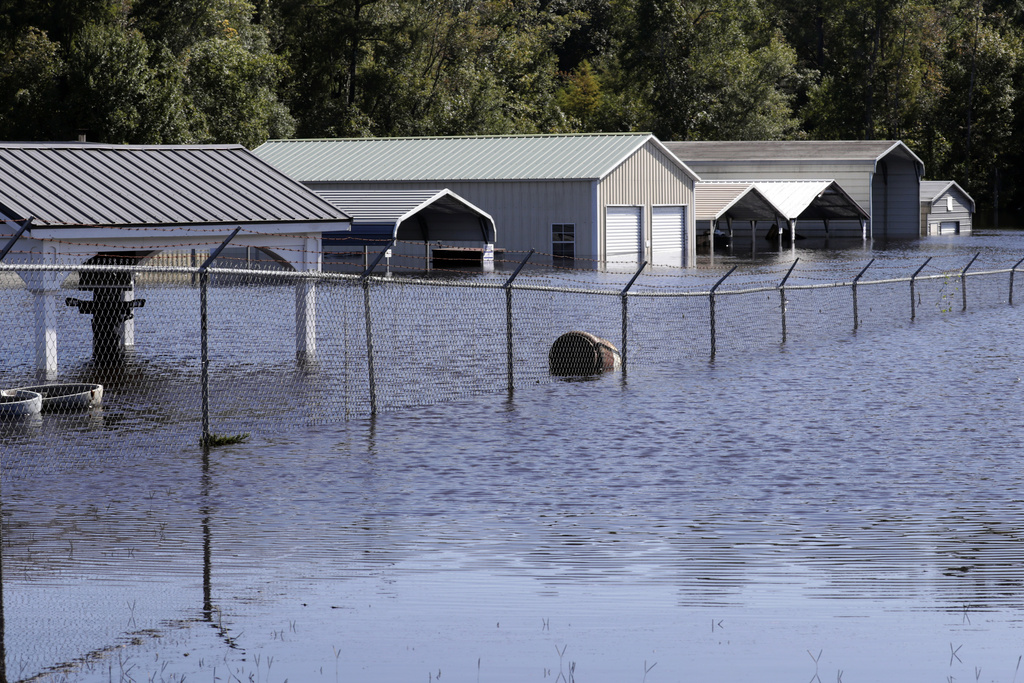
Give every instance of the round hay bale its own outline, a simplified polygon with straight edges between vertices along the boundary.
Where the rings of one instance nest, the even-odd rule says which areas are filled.
[[[549,352],[549,370],[551,374],[561,376],[583,376],[596,374],[617,369],[621,366],[621,357],[616,347],[609,342],[584,331],[570,331],[558,337],[552,345]]]

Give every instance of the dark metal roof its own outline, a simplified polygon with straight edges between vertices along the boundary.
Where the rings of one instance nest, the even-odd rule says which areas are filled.
[[[376,244],[391,239],[482,241],[493,244],[496,238],[494,220],[489,214],[448,189],[435,190],[361,190],[317,191],[317,194],[352,217],[352,231],[339,236],[348,244]]]
[[[873,163],[894,152],[914,161],[923,173],[924,163],[901,141],[847,140],[823,141],[806,141],[696,141],[664,142],[665,146],[685,163],[712,162],[778,161],[797,162],[815,162],[860,161]]]
[[[240,145],[112,145],[68,142],[56,143],[20,143],[0,142],[0,213],[12,220],[31,218],[35,227],[90,226],[116,227],[310,223],[325,222],[324,229],[345,229],[339,224],[349,219],[343,212],[265,162]]]

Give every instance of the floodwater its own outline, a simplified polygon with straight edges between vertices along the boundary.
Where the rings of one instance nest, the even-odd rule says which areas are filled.
[[[550,381],[502,393],[287,432],[209,451],[185,447],[124,454],[112,429],[108,448],[63,467],[20,467],[2,480],[2,643],[5,680],[622,682],[627,681],[1016,681],[1024,647],[1024,468],[1020,467],[1024,368],[1020,305],[989,307],[858,329],[827,340],[805,339],[753,353],[720,354],[715,360],[674,359],[589,381]],[[893,256],[906,264],[949,251],[964,264],[975,251],[1024,252],[1024,238],[1010,233],[930,242]],[[864,254],[836,255],[845,274]]]

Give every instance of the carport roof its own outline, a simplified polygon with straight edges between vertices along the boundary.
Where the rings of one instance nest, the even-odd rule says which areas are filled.
[[[699,180],[698,176],[649,133],[608,133],[602,134],[517,135],[491,136],[270,140],[254,150],[257,155],[300,182],[493,181],[532,180],[598,180],[605,177],[646,144],[651,143],[692,179]]]
[[[448,189],[415,191],[363,190],[317,191],[318,195],[352,217],[352,231],[343,235],[346,242],[355,243],[361,240],[377,243],[384,239],[397,238],[399,229],[403,222],[422,216],[427,236],[433,227],[435,234],[439,232],[438,220],[447,223],[452,226],[445,231],[445,239],[481,240],[492,244],[496,238],[494,220],[489,214]],[[459,235],[450,236],[453,231]]]
[[[869,218],[868,213],[833,180],[752,180],[750,181],[707,181],[699,184],[706,192],[715,186],[729,187],[733,192],[744,186],[755,188],[768,202],[778,210],[777,215],[788,220],[857,220]]]
[[[0,214],[11,220],[33,219],[33,227],[62,228],[178,227],[259,224],[281,231],[345,230],[349,216],[239,145],[114,145],[72,142],[48,143],[1,143],[0,148]]]
[[[774,220],[783,213],[751,183],[711,182],[700,182],[695,185],[695,217],[696,221],[715,220],[730,218],[736,220]]]

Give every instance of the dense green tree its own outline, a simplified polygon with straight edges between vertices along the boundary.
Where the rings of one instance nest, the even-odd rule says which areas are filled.
[[[790,110],[791,82],[796,78],[795,55],[779,34],[769,28],[754,0],[720,0],[714,4],[698,0],[638,0],[625,8],[621,23],[625,27],[621,47],[621,61],[633,86],[633,96],[647,102],[651,130],[664,139],[775,139],[793,135],[797,127]]]
[[[34,139],[38,137],[51,138],[57,136],[63,127],[58,111],[61,100],[60,89],[65,69],[58,44],[49,40],[44,31],[29,27],[17,39],[8,44],[0,63],[0,139]]]

